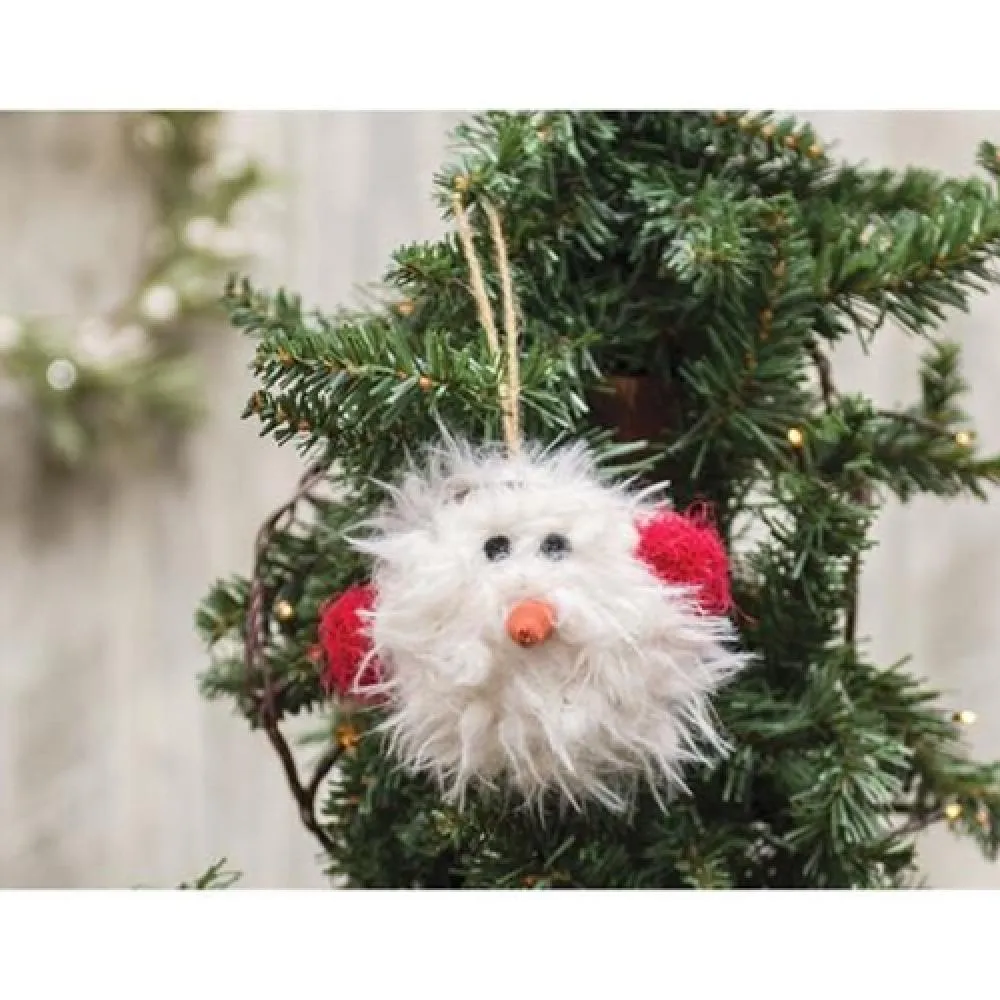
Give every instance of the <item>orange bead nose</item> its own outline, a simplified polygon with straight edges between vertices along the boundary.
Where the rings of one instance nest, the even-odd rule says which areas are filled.
[[[554,607],[546,601],[531,599],[518,602],[509,612],[506,622],[507,631],[512,641],[525,648],[535,646],[547,640],[554,630],[556,616]]]

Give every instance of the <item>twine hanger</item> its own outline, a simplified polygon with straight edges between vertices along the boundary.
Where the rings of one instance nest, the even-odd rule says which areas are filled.
[[[511,455],[519,454],[521,445],[519,404],[520,384],[517,317],[516,304],[505,239],[499,216],[492,204],[483,199],[481,206],[488,219],[501,286],[503,323],[507,353],[506,372],[501,372],[500,393],[504,439]],[[457,192],[451,197],[463,251],[470,270],[471,289],[490,349],[498,359],[501,352],[496,323],[486,290],[482,269],[475,249],[473,235],[461,194]]]

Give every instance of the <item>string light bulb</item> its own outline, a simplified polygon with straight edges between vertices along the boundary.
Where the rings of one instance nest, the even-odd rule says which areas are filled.
[[[14,346],[18,342],[21,332],[21,325],[19,321],[11,316],[2,315],[0,318],[0,350],[8,349]]]
[[[805,437],[803,431],[797,427],[791,427],[787,432],[787,438],[792,447],[798,449],[804,445]]]
[[[969,431],[965,430],[961,430],[956,433],[954,437],[955,442],[959,447],[966,448],[970,447],[972,445],[974,438],[973,434]]]
[[[76,382],[78,376],[77,369],[73,362],[65,358],[60,358],[52,361],[46,369],[46,381],[53,390],[61,392],[70,390]]]
[[[361,739],[361,731],[354,723],[345,721],[337,725],[335,732],[335,738],[337,743],[343,750],[348,751],[355,750]]]
[[[275,613],[280,622],[290,622],[295,616],[295,610],[293,605],[286,599],[280,599],[275,606]]]
[[[396,304],[396,309],[397,313],[405,318],[411,316],[415,309],[415,303],[409,299],[405,299]]]
[[[214,241],[219,228],[215,219],[205,216],[193,218],[187,222],[184,228],[184,239],[189,246],[197,250],[209,250],[213,248]]]
[[[957,821],[961,816],[963,812],[961,804],[957,802],[950,802],[945,806],[943,811],[946,819],[951,822]]]
[[[955,713],[952,718],[954,722],[964,726],[970,726],[976,723],[977,716],[974,711],[968,709],[964,709]]]
[[[155,322],[169,322],[177,316],[180,306],[180,299],[176,290],[168,285],[161,284],[152,286],[144,293],[140,301],[140,311],[146,319]]]

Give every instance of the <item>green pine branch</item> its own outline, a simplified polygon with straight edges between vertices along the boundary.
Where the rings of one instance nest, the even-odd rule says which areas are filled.
[[[943,821],[994,858],[1000,826],[998,765],[975,761],[941,699],[903,665],[870,664],[856,630],[858,582],[879,510],[889,497],[986,495],[1000,472],[1000,459],[980,454],[966,409],[960,350],[940,332],[946,319],[994,280],[1000,222],[995,146],[979,150],[989,181],[947,178],[925,170],[881,171],[833,162],[824,143],[805,123],[746,113],[545,112],[478,116],[459,131],[460,148],[435,181],[446,219],[455,189],[462,191],[476,226],[478,199],[488,198],[503,211],[523,321],[521,357],[526,433],[545,442],[584,436],[615,471],[669,478],[675,503],[709,499],[731,548],[740,640],[756,661],[714,704],[733,752],[689,773],[690,792],[672,801],[666,815],[641,785],[625,816],[590,807],[580,815],[548,808],[544,822],[480,788],[461,812],[445,804],[427,779],[400,771],[378,733],[379,709],[350,713],[361,739],[343,749],[327,734],[337,769],[290,783],[309,830],[322,841],[328,873],[356,886],[508,887],[887,887],[914,882],[917,835]],[[265,543],[252,579],[221,580],[198,611],[198,626],[214,657],[202,683],[206,695],[227,698],[282,751],[272,724],[297,711],[329,709],[314,648],[321,604],[369,570],[343,538],[382,498],[375,480],[392,481],[405,457],[447,428],[477,440],[499,438],[499,384],[504,364],[486,351],[457,242],[448,237],[399,249],[386,269],[386,299],[363,310],[308,315],[296,297],[232,282],[226,301],[233,323],[254,342],[256,388],[245,413],[279,443],[293,443],[328,470],[326,497],[307,497]],[[825,344],[855,332],[869,341],[892,319],[928,342],[912,404],[885,410],[863,395],[839,393]],[[646,378],[664,394],[664,424],[657,440],[624,442],[596,424],[591,402],[620,373]],[[263,601],[260,660],[248,675],[244,648],[251,592]],[[499,283],[483,233],[478,235],[487,288],[495,297]],[[264,675],[272,680],[276,720],[262,716]]]

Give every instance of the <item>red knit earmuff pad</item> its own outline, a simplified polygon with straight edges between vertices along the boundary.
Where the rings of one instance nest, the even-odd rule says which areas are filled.
[[[366,631],[368,622],[361,612],[373,610],[375,600],[374,588],[368,583],[353,586],[325,605],[321,613],[319,627],[319,640],[325,655],[324,684],[327,689],[342,695],[358,695],[366,687],[380,682],[380,669],[374,658],[362,666],[371,649],[371,642]]]
[[[727,553],[720,537],[703,512],[684,514],[664,510],[638,524],[640,536],[635,555],[649,566],[657,577],[667,583],[692,586],[703,610],[709,614],[720,615],[728,613],[732,606]]]

